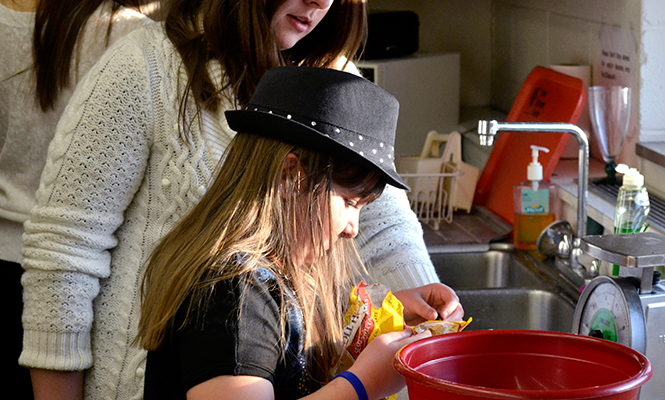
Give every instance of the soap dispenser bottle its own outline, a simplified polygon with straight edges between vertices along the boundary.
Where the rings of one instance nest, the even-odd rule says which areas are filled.
[[[538,161],[539,151],[549,152],[548,148],[532,145],[532,161],[527,168],[527,180],[515,186],[513,191],[514,209],[514,243],[516,248],[529,250],[536,249],[536,242],[541,232],[556,219],[553,210],[555,199],[555,189],[553,185],[542,180],[543,175],[542,166]]]

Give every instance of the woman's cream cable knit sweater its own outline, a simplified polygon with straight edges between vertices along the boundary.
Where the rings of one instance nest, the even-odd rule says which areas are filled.
[[[88,399],[136,399],[142,396],[146,353],[132,344],[136,334],[140,305],[140,284],[143,268],[155,244],[202,196],[232,135],[222,115],[204,114],[201,124],[194,123],[191,142],[184,143],[178,130],[179,89],[177,75],[184,79],[179,57],[165,35],[161,24],[153,24],[129,35],[108,51],[78,87],[58,127],[55,138],[49,148],[47,163],[37,196],[37,204],[25,226],[24,245],[24,349],[19,362],[24,366],[61,370],[89,369],[86,373],[85,394]],[[389,285],[394,289],[437,281],[422,241],[422,233],[403,192],[391,188],[380,200],[364,209],[360,229],[366,239],[362,251],[371,261],[372,279]]]

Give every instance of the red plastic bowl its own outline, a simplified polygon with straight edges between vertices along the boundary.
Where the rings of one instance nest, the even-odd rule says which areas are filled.
[[[405,346],[395,355],[394,366],[406,379],[410,400],[441,399],[467,400],[478,399],[587,399],[620,400],[638,399],[639,387],[648,381],[653,374],[649,360],[642,354],[628,347],[606,340],[567,333],[529,330],[478,330],[435,336]]]

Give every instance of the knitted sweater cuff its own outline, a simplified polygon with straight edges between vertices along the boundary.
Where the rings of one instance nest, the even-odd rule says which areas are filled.
[[[372,281],[385,285],[394,291],[418,287],[433,283],[441,283],[431,263],[420,262],[417,256],[412,260],[404,260],[404,262],[397,262],[397,260],[391,260],[396,264],[388,264],[379,262],[375,262],[373,266],[370,270],[370,277]]]
[[[86,369],[92,367],[92,357],[89,332],[79,333],[56,333],[37,331],[25,331],[23,339],[23,350],[19,359],[19,364],[25,367],[32,368],[67,371],[74,371]]]

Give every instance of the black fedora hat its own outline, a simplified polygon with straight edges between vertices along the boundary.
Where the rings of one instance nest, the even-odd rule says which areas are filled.
[[[255,93],[246,109],[225,112],[230,127],[235,131],[262,135],[331,155],[338,159],[377,168],[387,179],[388,183],[399,188],[409,190],[408,186],[395,171],[394,144],[399,105],[395,98],[384,90],[365,79],[356,75],[327,68],[305,67],[278,67],[267,71],[261,79]]]

